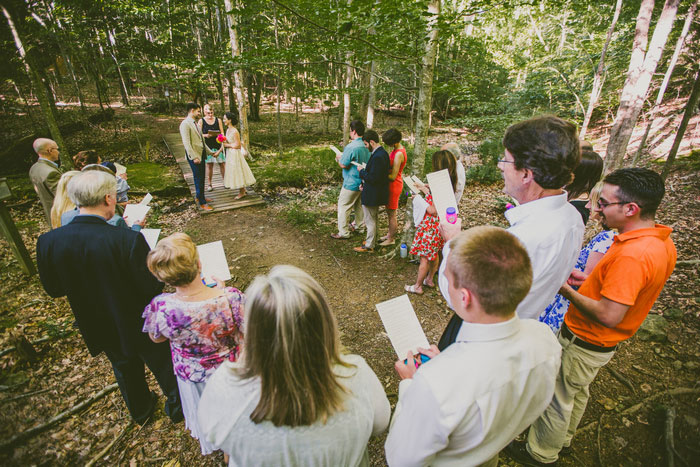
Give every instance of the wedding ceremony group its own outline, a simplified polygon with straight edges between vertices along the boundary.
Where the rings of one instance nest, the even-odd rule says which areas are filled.
[[[161,398],[147,383],[145,367],[152,373],[165,399],[164,411],[174,424],[183,422],[206,456],[221,450],[229,466],[368,466],[368,440],[387,432],[383,449],[389,466],[495,466],[504,456],[525,465],[554,465],[569,453],[589,399],[589,387],[623,342],[635,335],[673,272],[677,257],[670,228],[654,221],[665,192],[664,180],[648,168],[622,168],[603,174],[603,160],[588,142],[579,140],[577,125],[553,115],[542,115],[510,124],[502,138],[504,152],[498,163],[506,193],[514,202],[505,213],[509,228],[485,225],[461,229],[466,212],[456,212],[465,190],[465,162],[457,140],[434,152],[427,184],[403,173],[407,160],[401,132],[393,127],[379,134],[359,120],[350,122],[350,141],[335,156],[343,181],[337,201],[337,231],[330,237],[341,242],[364,230],[364,241],[352,249],[361,255],[396,246],[399,195],[410,192],[415,232],[408,254],[419,260],[415,281],[403,288],[411,296],[436,288],[453,313],[438,342],[406,342],[413,311],[404,314],[393,328],[384,320],[392,346],[409,350],[397,355],[398,397],[393,412],[384,386],[373,369],[373,354],[349,354],[342,344],[334,306],[317,280],[299,267],[281,264],[254,278],[244,291],[215,277],[211,284],[202,279],[203,261],[191,236],[179,231],[151,245],[141,232],[146,217],[132,218],[125,167],[105,159],[96,151],[80,151],[73,159],[77,170],[61,173],[56,141],[44,138],[33,141],[38,158],[29,173],[52,229],[38,237],[36,255],[41,284],[50,297],[67,297],[79,332],[92,356],[106,355],[131,418],[136,424],[147,425]],[[191,103],[179,129],[195,185],[198,208],[208,211],[213,171],[219,169],[225,187],[244,197],[256,180],[246,162],[234,113],[214,117],[211,106]],[[382,237],[377,221],[382,206],[389,230]]]

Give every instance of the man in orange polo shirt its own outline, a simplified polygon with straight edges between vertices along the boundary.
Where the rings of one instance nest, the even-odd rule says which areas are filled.
[[[631,337],[641,325],[674,269],[677,256],[675,246],[670,238],[671,228],[655,223],[654,215],[665,193],[662,177],[650,170],[641,168],[628,168],[615,171],[605,177],[601,195],[594,209],[608,226],[619,231],[607,253],[587,277],[581,272],[574,270],[568,282],[559,291],[571,302],[558,338],[562,348],[562,361],[552,401],[542,416],[530,427],[527,443],[512,443],[508,449],[510,455],[526,465],[546,465],[556,461],[563,447],[568,447],[584,412],[589,396],[589,386],[602,366],[608,363],[614,354],[618,343]],[[577,292],[570,285],[581,285]]]

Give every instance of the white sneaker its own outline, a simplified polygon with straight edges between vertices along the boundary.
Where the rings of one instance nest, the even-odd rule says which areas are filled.
[[[207,191],[211,191],[209,192],[213,191],[213,186],[211,185],[209,185],[209,188],[208,186]]]

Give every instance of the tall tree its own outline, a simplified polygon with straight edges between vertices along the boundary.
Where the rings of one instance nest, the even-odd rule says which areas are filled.
[[[411,173],[420,174],[422,170],[427,147],[430,122],[430,115],[432,108],[432,91],[435,63],[437,54],[439,30],[438,26],[441,4],[441,0],[430,0],[428,7],[429,18],[427,24],[427,36],[420,70],[418,96],[415,132],[415,141],[413,158],[411,168]]]
[[[584,140],[593,111],[597,104],[601,92],[604,79],[605,63],[605,59],[608,48],[619,17],[622,5],[622,0],[616,0],[616,5],[613,19],[607,33],[606,40],[602,50],[600,59],[596,70],[592,87],[587,108],[581,128],[579,137]]]
[[[248,110],[247,101],[245,97],[245,89],[242,65],[236,62],[234,74],[234,87],[239,115],[239,119],[241,139],[243,146],[249,150],[249,129],[247,116]],[[234,60],[239,61],[241,57],[241,51],[239,39],[237,18],[240,11],[244,6],[241,0],[237,1],[237,9],[234,11],[232,0],[224,0],[228,21],[231,51]]]
[[[52,100],[49,96],[35,64],[30,54],[27,53],[18,26],[9,10],[4,5],[0,4],[0,8],[7,21],[17,49],[33,85],[36,95],[45,118],[52,138],[61,149],[61,161],[65,167],[72,167],[72,163],[54,114],[55,108]]]
[[[685,111],[672,146],[664,166],[661,176],[665,180],[670,172],[672,166],[674,162],[689,121],[697,109],[700,98],[700,67],[698,67],[695,76],[694,84],[690,96],[686,105]]]
[[[695,0],[687,14],[682,31],[677,41],[675,49],[671,59],[669,63],[661,85],[658,91],[656,100],[651,110],[646,127],[632,165],[635,165],[644,150],[648,136],[656,115],[656,112],[663,100],[664,94],[669,82],[674,69],[684,45],[690,29],[693,19],[698,7],[699,0]]]
[[[643,0],[637,22],[634,44],[630,66],[623,90],[621,95],[619,108],[609,138],[605,160],[605,173],[609,172],[622,166],[628,144],[645,100],[652,78],[675,19],[680,0],[666,0],[662,11],[655,27],[648,49],[644,51],[654,4],[654,0]]]

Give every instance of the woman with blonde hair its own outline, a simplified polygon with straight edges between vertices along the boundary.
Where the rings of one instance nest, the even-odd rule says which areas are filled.
[[[220,281],[215,288],[206,287],[201,278],[201,266],[196,247],[188,235],[181,233],[176,233],[160,241],[147,257],[147,266],[156,278],[175,288],[175,293],[166,293],[156,296],[146,308],[142,316],[145,320],[143,331],[148,332],[151,339],[156,343],[170,341],[174,370],[177,378],[186,425],[192,436],[200,441],[202,454],[209,454],[216,449],[204,437],[197,419],[197,406],[207,380],[223,361],[233,362],[238,358],[242,337],[243,308],[244,296],[238,289],[227,287]]]
[[[603,182],[598,182],[590,191],[589,199],[585,207],[590,211],[592,219],[596,221],[597,225],[601,226],[602,230],[593,237],[581,250],[577,261],[574,268],[588,275],[602,258],[612,244],[615,232],[608,227],[599,217],[594,208],[598,203],[603,184]],[[565,314],[568,309],[570,301],[558,293],[538,319],[548,325],[556,335],[559,330],[563,322]]]
[[[315,466],[338,465],[349,466],[368,465],[367,444],[369,437],[383,432],[389,424],[390,407],[381,383],[362,357],[342,352],[336,322],[321,286],[308,274],[294,266],[276,266],[265,276],[258,276],[246,291],[245,351],[239,363],[225,362],[210,379],[199,405],[200,425],[208,440],[230,456],[229,465],[292,465]]]
[[[51,224],[54,229],[62,226],[61,216],[65,213],[76,209],[76,206],[69,196],[67,190],[68,184],[73,177],[82,172],[73,170],[75,171],[68,171],[62,175],[58,183],[51,211]]]

